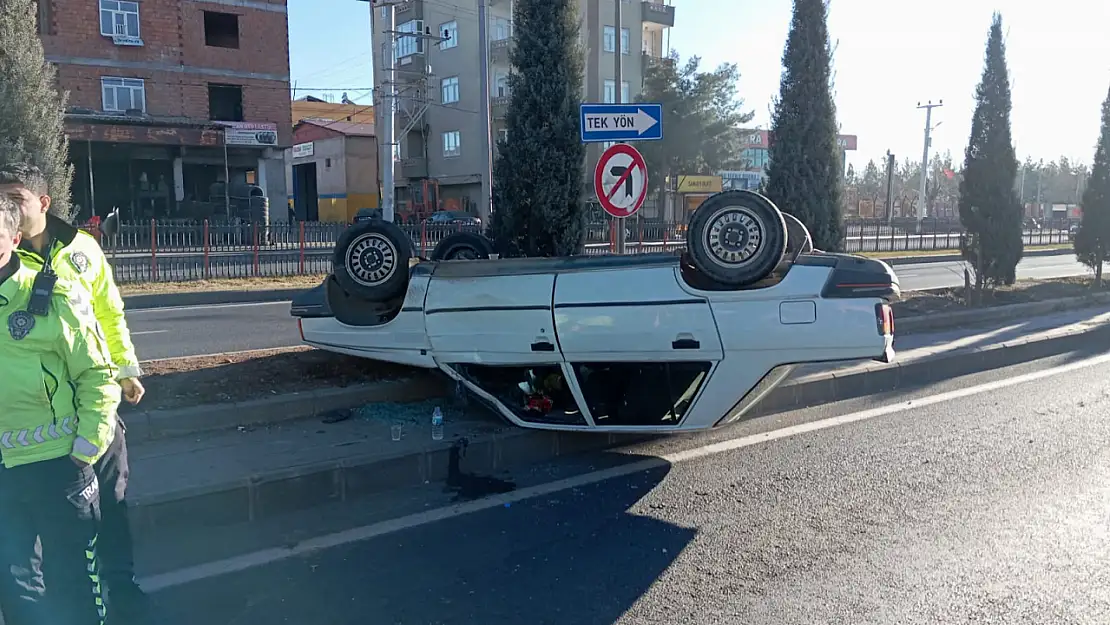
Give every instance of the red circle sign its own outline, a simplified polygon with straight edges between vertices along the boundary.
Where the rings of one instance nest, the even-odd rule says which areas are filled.
[[[602,207],[609,215],[619,218],[626,218],[635,214],[642,206],[646,197],[648,178],[646,163],[642,155],[632,145],[617,143],[606,149],[599,159],[594,175],[594,188]]]

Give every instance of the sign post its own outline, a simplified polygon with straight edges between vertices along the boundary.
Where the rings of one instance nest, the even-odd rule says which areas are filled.
[[[605,212],[616,219],[621,220],[635,215],[642,206],[646,197],[648,182],[647,167],[642,155],[631,144],[617,143],[606,150],[599,159],[594,174],[594,188],[600,203]],[[623,229],[623,220],[617,226]],[[623,231],[617,234],[623,238]]]

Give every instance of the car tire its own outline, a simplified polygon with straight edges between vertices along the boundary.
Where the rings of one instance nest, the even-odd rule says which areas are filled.
[[[391,300],[402,294],[407,286],[413,246],[409,236],[394,223],[373,219],[350,226],[338,238],[333,258],[333,273],[338,283],[348,294],[370,302],[383,302]]]
[[[700,273],[726,288],[739,288],[762,280],[773,271],[783,259],[788,243],[787,225],[780,210],[766,197],[748,190],[733,190],[715,194],[703,202],[695,211],[687,231],[687,249],[693,265]]]
[[[439,242],[432,251],[431,260],[436,261],[470,260],[489,259],[494,250],[493,243],[483,235],[472,232],[457,232],[449,235]]]

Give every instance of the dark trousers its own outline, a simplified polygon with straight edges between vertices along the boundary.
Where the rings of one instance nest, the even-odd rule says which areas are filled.
[[[133,583],[134,579],[134,556],[127,504],[125,497],[129,473],[129,469],[124,422],[118,419],[115,437],[105,454],[94,466],[101,485],[101,518],[99,530],[99,551],[102,574],[107,583],[109,590]]]
[[[9,469],[0,468],[0,559],[3,565],[0,575],[0,601],[8,625],[102,625],[106,617],[106,608],[102,596],[97,557],[97,525],[99,521],[99,482],[93,467],[78,468],[68,456]]]

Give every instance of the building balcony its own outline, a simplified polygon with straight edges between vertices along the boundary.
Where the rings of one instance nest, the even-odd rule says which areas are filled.
[[[402,177],[409,179],[428,178],[428,164],[426,158],[408,158],[401,161],[401,171]]]
[[[493,97],[490,102],[492,118],[500,120],[506,118],[506,116],[510,100],[510,96],[503,96],[501,97]]]
[[[675,7],[654,2],[644,1],[641,3],[642,9],[642,18],[643,22],[657,24],[666,27],[673,27],[675,23]]]
[[[490,42],[490,59],[491,63],[500,64],[509,64],[509,54],[511,47],[511,37],[499,40],[494,40]]]
[[[674,62],[672,58],[666,57],[660,57],[646,51],[642,52],[642,62],[645,69],[663,66],[672,66]]]
[[[419,52],[398,58],[395,75],[398,83],[415,83],[424,81],[427,76],[427,58],[425,52]]]

